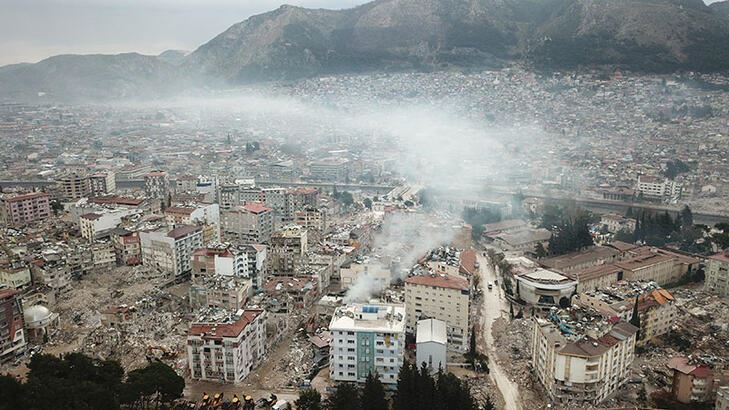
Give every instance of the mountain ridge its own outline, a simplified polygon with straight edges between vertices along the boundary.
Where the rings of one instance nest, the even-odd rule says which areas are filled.
[[[40,92],[59,97],[103,99],[166,94],[186,85],[223,86],[254,81],[285,80],[311,76],[379,70],[429,70],[455,67],[462,69],[498,67],[515,60],[537,68],[558,69],[605,65],[641,71],[660,72],[679,70],[716,71],[729,69],[729,19],[728,2],[707,6],[700,0],[376,0],[353,8],[341,10],[311,9],[287,5],[236,23],[190,53],[171,50],[156,56],[128,53],[115,55],[55,56],[35,64],[0,68],[0,89],[7,90],[10,97],[28,97]]]

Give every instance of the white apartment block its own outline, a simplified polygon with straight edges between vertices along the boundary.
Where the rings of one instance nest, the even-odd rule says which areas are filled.
[[[417,322],[422,319],[437,319],[447,323],[448,348],[455,351],[464,352],[468,350],[468,346],[470,334],[470,296],[468,280],[462,277],[439,274],[411,276],[405,280],[405,297],[407,312],[407,332],[415,335],[417,328]]]
[[[171,206],[166,208],[164,212],[165,217],[168,224],[176,225],[193,225],[204,224],[212,227],[214,233],[212,241],[220,241],[220,208],[218,204],[195,204],[187,206]]]
[[[532,338],[530,344],[533,371],[544,387],[549,397],[556,403],[581,405],[588,404],[596,405],[608,397],[627,381],[630,375],[630,366],[633,361],[638,328],[622,320],[613,324],[593,310],[574,308],[568,311],[555,309],[550,314],[548,319],[534,317]],[[582,316],[573,316],[579,311]]]
[[[122,223],[122,219],[131,215],[137,214],[141,214],[141,211],[134,209],[124,209],[108,210],[104,209],[84,214],[79,217],[79,226],[82,237],[89,241],[93,241],[98,238],[104,236],[108,236],[111,230],[117,227]]]
[[[230,383],[238,383],[245,379],[251,371],[261,363],[266,353],[266,325],[267,315],[264,310],[239,310],[230,320],[193,323],[188,333],[187,340],[187,356],[191,379]]]
[[[403,363],[403,356],[405,348],[405,306],[396,304],[352,304],[336,308],[329,327],[332,337],[330,348],[330,378],[338,382],[364,382],[368,375],[377,373],[382,383],[392,385],[397,383],[398,372]]]
[[[139,233],[142,255],[142,261],[143,265],[155,268],[164,273],[174,276],[180,276],[192,270],[192,255],[195,250],[202,247],[202,233],[200,227],[185,225],[169,231],[165,229],[147,232],[143,231]]]
[[[729,254],[725,253],[719,253],[707,258],[708,265],[706,269],[705,283],[704,287],[707,291],[718,294],[724,297],[729,297]]]
[[[638,192],[646,197],[659,198],[669,197],[680,198],[682,191],[682,184],[666,179],[662,179],[651,176],[639,176],[637,186],[638,184]]]

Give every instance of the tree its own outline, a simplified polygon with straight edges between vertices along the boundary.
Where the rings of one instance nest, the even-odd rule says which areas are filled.
[[[169,403],[181,397],[185,386],[184,379],[178,375],[172,368],[160,362],[152,362],[146,367],[129,372],[123,390],[125,403],[140,403],[156,402],[157,404],[164,403]]]
[[[475,366],[475,360],[478,354],[477,352],[476,333],[476,329],[475,325],[471,328],[471,333],[469,342],[469,346],[468,357],[470,361],[472,366]]]
[[[416,376],[417,370],[410,362],[404,362],[398,374],[397,387],[394,398],[393,408],[396,410],[410,410],[417,397]]]
[[[346,207],[351,206],[354,202],[353,197],[351,193],[347,191],[343,191],[340,195],[339,199]]]
[[[388,410],[389,406],[385,394],[384,386],[382,384],[377,374],[369,373],[365,381],[361,396],[361,410]]]
[[[688,205],[685,205],[683,209],[681,210],[680,215],[680,224],[683,231],[693,228],[694,224],[692,211]]]
[[[547,252],[544,246],[541,242],[539,242],[535,245],[535,249],[534,251],[537,258],[543,258],[547,256]]]
[[[299,398],[295,401],[295,405],[297,410],[322,410],[321,396],[319,392],[312,388],[307,389],[303,390],[299,393]]]
[[[373,201],[369,198],[365,198],[363,201],[364,207],[371,210],[372,208]]]
[[[25,389],[22,383],[13,377],[12,376],[0,375],[0,410],[11,410],[29,408],[24,402],[26,396]]]
[[[351,384],[343,383],[339,383],[336,388],[336,390],[328,399],[326,405],[326,410],[360,410],[361,403],[360,400],[360,392],[358,388]]]
[[[631,319],[630,319],[629,323],[633,325],[639,329],[637,334],[636,336],[636,340],[640,340],[640,319],[638,309],[639,296],[636,296],[635,302],[633,310]]]

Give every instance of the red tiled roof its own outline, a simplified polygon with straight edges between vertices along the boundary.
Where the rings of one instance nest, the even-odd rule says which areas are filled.
[[[3,299],[12,297],[20,293],[20,292],[12,288],[2,288],[4,289],[0,289],[0,299]]]
[[[477,260],[477,253],[473,250],[468,250],[462,252],[460,256],[460,265],[459,269],[461,273],[466,273],[472,275],[476,273],[476,269],[475,264]]]
[[[242,208],[249,212],[256,214],[258,214],[271,211],[271,208],[266,207],[266,206],[261,203],[257,202],[250,202],[242,206]]]
[[[261,310],[245,310],[241,316],[237,321],[230,323],[223,323],[219,324],[211,323],[193,323],[187,335],[192,335],[201,336],[205,338],[220,338],[227,337],[236,338],[241,334],[248,324],[254,321],[257,317],[264,312]]]
[[[467,280],[463,278],[455,276],[438,274],[439,275],[426,275],[412,276],[406,279],[405,282],[411,284],[428,286],[446,288],[460,290],[469,290],[469,284]]]

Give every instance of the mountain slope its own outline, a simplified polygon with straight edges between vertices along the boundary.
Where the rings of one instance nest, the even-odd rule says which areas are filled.
[[[507,61],[518,60],[540,67],[559,69],[588,65],[607,65],[647,71],[665,71],[681,69],[712,71],[729,69],[729,18],[725,17],[728,2],[707,6],[700,0],[376,0],[355,8],[338,11],[284,6],[238,23],[189,54],[171,51],[155,57],[136,54],[77,56],[57,56],[32,65],[17,65],[0,68],[0,99],[33,98],[41,91],[52,97],[71,99],[105,99],[149,96],[169,93],[183,85],[198,84],[209,86],[233,84],[251,81],[287,79],[323,74],[377,70],[430,70],[450,67],[481,68],[497,66]]]
[[[49,58],[35,64],[21,64],[0,68],[0,88],[3,92],[0,98],[7,100],[32,100],[38,98],[40,93],[45,100],[99,100],[142,97],[153,97],[171,92],[174,88],[175,80],[179,78],[177,69],[156,57],[130,53],[115,55],[62,55]]]

